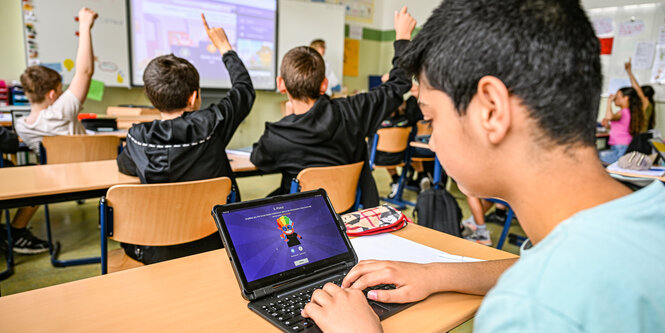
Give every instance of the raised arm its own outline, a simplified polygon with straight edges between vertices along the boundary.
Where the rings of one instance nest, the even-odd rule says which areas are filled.
[[[406,5],[399,12],[395,12],[394,22],[396,31],[395,54],[393,61],[393,68],[390,72],[388,81],[373,89],[367,93],[360,94],[347,98],[351,105],[351,115],[356,118],[356,123],[361,124],[366,135],[374,132],[379,126],[382,121],[387,118],[389,114],[397,109],[403,103],[403,96],[411,87],[411,79],[403,69],[396,67],[396,62],[399,56],[404,52],[408,45],[411,38],[411,34],[416,25],[416,21],[407,11]]]
[[[96,12],[84,7],[78,12],[79,28],[79,40],[76,61],[75,65],[76,67],[74,76],[68,89],[73,93],[80,103],[84,102],[87,96],[91,79],[94,72],[94,57],[91,38],[91,30],[95,20],[99,16]]]
[[[648,99],[645,95],[642,89],[632,72],[632,69],[631,58],[629,58],[629,61],[624,64],[625,68],[626,71],[630,79],[632,87],[634,88],[639,97],[642,102],[642,109],[644,112],[647,108],[649,104],[649,100]]]
[[[210,40],[218,50],[227,69],[231,79],[232,87],[217,105],[218,108],[221,113],[221,117],[217,117],[224,127],[223,133],[225,142],[228,143],[239,125],[249,113],[253,105],[255,98],[255,93],[251,79],[247,70],[237,54],[233,50],[231,45],[223,28],[217,27],[210,28],[205,18],[204,14],[201,14],[204,27]]]
[[[610,94],[608,98],[605,116],[603,120],[603,126],[609,128],[609,121],[613,121],[620,120],[622,115],[621,112],[613,113],[612,108],[612,103],[613,103],[616,96],[615,94]]]

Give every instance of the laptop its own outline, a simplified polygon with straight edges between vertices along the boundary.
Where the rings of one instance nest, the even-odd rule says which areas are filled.
[[[309,302],[312,292],[329,282],[340,285],[343,278],[358,261],[357,256],[345,232],[345,225],[335,212],[324,189],[310,191],[250,201],[215,206],[212,212],[244,298],[250,301],[248,305],[250,309],[282,330],[290,332],[320,332],[313,321],[300,316],[301,310]],[[382,320],[414,304],[388,304],[368,300],[369,304]],[[380,285],[370,289],[393,289],[393,285]]]

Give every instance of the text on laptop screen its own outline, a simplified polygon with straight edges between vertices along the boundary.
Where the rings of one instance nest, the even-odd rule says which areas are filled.
[[[323,196],[312,197],[227,212],[222,214],[239,261],[248,282],[253,281],[338,255],[348,251],[337,224],[326,203]]]

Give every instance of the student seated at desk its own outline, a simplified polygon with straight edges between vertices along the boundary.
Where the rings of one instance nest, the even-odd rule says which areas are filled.
[[[117,159],[120,171],[126,174],[138,176],[142,183],[163,183],[206,179],[225,176],[230,177],[235,187],[235,179],[225,149],[234,132],[250,111],[255,98],[255,92],[248,72],[229,42],[223,28],[209,28],[203,16],[202,18],[209,38],[220,53],[231,78],[232,87],[221,101],[204,109],[200,109],[201,101],[199,85],[199,73],[191,63],[172,54],[158,57],[152,60],[145,69],[143,76],[146,94],[155,107],[161,112],[162,120],[133,125],[128,131],[126,147]],[[219,234],[215,232],[208,237],[189,243],[172,246],[155,247],[121,244],[129,257],[148,264],[221,248],[222,244]]]
[[[618,90],[616,94],[611,94],[608,99],[605,117],[602,122],[602,125],[610,129],[610,133],[608,143],[611,149],[599,152],[600,160],[607,164],[611,164],[615,162],[622,156],[623,156],[632,140],[634,135],[641,133],[645,130],[644,113],[642,102],[636,91],[630,87],[625,87]],[[621,109],[619,112],[614,113],[612,109],[612,102]]]
[[[397,289],[369,291],[368,297],[382,302],[414,302],[444,290],[483,295],[487,294],[474,320],[474,331],[481,332],[654,332],[665,328],[665,300],[663,254],[665,250],[665,186],[657,181],[635,193],[610,177],[602,166],[596,153],[594,131],[602,84],[599,42],[585,13],[578,1],[538,0],[445,0],[433,13],[416,37],[400,63],[420,81],[420,103],[425,119],[432,119],[433,131],[430,144],[448,174],[468,193],[478,197],[504,198],[520,217],[521,224],[534,245],[518,259],[480,262],[419,264],[378,261],[361,262],[348,273],[340,288],[330,283],[315,292],[302,313],[326,332],[380,332],[380,322],[366,301],[362,289],[381,284],[394,284]]]
[[[62,79],[59,73],[49,68],[38,65],[28,67],[20,77],[21,84],[31,105],[31,111],[29,115],[15,122],[15,129],[18,134],[32,151],[39,155],[39,146],[44,136],[85,134],[85,129],[77,117],[82,105],[86,99],[94,69],[94,57],[91,39],[91,30],[98,13],[83,7],[78,14],[79,28],[78,47],[75,72],[67,91],[62,92]]]
[[[29,115],[15,122],[15,131],[35,154],[39,155],[39,147],[43,136],[85,134],[85,129],[77,118],[79,111],[87,96],[91,78],[94,72],[93,53],[91,38],[91,30],[98,13],[84,7],[78,13],[79,29],[79,37],[75,73],[67,90],[62,92],[62,79],[59,73],[49,68],[38,65],[28,67],[20,77],[21,84],[31,105],[31,111]],[[48,250],[48,243],[35,237],[26,228],[27,224],[37,210],[38,206],[20,208],[14,218],[12,226],[19,229],[13,229],[14,245],[15,252],[27,254],[41,253]]]
[[[365,138],[376,131],[383,120],[403,102],[403,95],[411,86],[411,80],[402,69],[394,68],[390,71],[390,77],[387,82],[369,92],[345,98],[330,99],[325,93],[328,82],[326,78],[324,61],[318,52],[306,45],[289,50],[283,58],[277,83],[280,92],[286,93],[292,106],[293,113],[287,115],[278,122],[266,124],[265,132],[253,148],[250,160],[258,168],[264,171],[281,171],[283,175],[281,186],[271,194],[282,194],[289,193],[291,182],[301,170],[311,167],[331,166],[342,165],[365,161],[359,182],[362,192],[362,203],[366,208],[378,205],[378,192],[368,164],[368,151]],[[397,40],[394,45],[395,49],[395,61],[407,47],[416,21],[409,17],[400,26],[396,26]]]
[[[11,228],[13,248],[13,252],[24,254],[36,254],[48,251],[48,242],[40,239],[34,236],[31,231],[27,229],[27,224],[37,208],[29,207],[18,208],[18,210],[10,224]],[[0,153],[15,153],[18,151],[19,143],[17,135],[3,127],[0,127]],[[6,226],[2,225],[2,230],[0,230],[0,248],[4,249],[7,245],[7,238],[5,230]],[[11,167],[14,165],[8,160],[3,160],[4,167]]]

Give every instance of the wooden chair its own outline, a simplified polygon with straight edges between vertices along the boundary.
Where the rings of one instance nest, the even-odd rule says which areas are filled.
[[[378,130],[374,137],[373,146],[371,152],[370,165],[373,170],[375,167],[392,168],[400,166],[404,166],[404,161],[394,165],[376,165],[375,162],[376,151],[380,151],[388,153],[396,153],[406,151],[409,143],[409,138],[413,129],[409,127],[394,127],[392,128],[383,128]]]
[[[65,136],[49,136],[43,137],[42,143],[43,149],[41,155],[42,164],[55,164],[70,163],[116,159],[118,155],[118,150],[120,143],[119,137],[112,135],[67,135]]]
[[[339,213],[345,212],[351,209],[357,210],[359,205],[360,193],[358,183],[364,162],[363,161],[347,165],[324,167],[314,167],[305,169],[301,171],[293,182],[291,188],[291,193],[313,190],[320,188],[325,189],[336,212]]]
[[[40,147],[40,160],[41,164],[55,164],[72,163],[105,160],[112,160],[117,158],[120,145],[120,140],[117,136],[111,135],[67,135],[65,136],[47,136],[43,137]],[[62,267],[85,264],[98,263],[100,259],[96,257],[68,260],[58,260],[60,245],[58,241],[54,243],[52,238],[49,209],[48,205],[44,205],[44,209],[47,232],[47,238],[49,245],[52,265],[56,267]]]
[[[212,208],[216,205],[226,203],[231,190],[231,180],[227,176],[213,179],[175,183],[131,185],[117,185],[110,188],[100,202],[102,239],[101,250],[102,274],[142,266],[143,264],[128,257],[121,248],[107,253],[107,237],[119,242],[148,246],[163,246],[180,244],[198,240],[218,231],[211,214]]]
[[[397,205],[399,209],[405,209],[407,205],[415,206],[415,202],[410,202],[402,199],[408,167],[411,160],[411,153],[412,149],[409,148],[409,143],[412,136],[413,128],[409,127],[395,127],[391,128],[383,128],[378,130],[374,137],[370,154],[370,167],[373,171],[375,167],[390,168],[402,167],[402,171],[398,183],[398,187],[396,195],[392,198],[381,198],[381,200]],[[405,156],[400,163],[392,165],[376,165],[375,160],[377,151],[392,153],[404,152]]]

